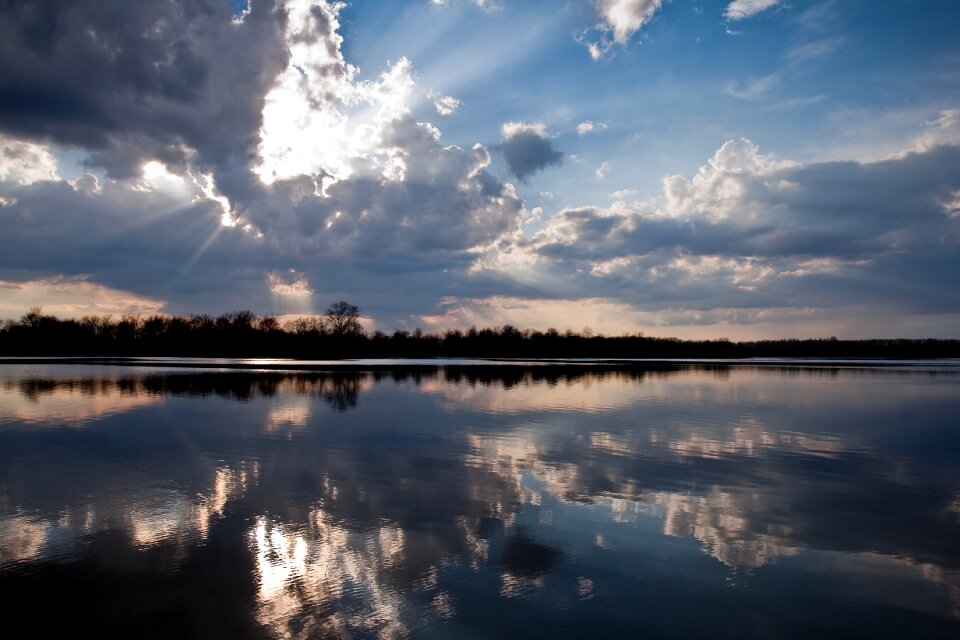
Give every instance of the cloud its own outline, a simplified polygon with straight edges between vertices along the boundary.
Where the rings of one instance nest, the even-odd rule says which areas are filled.
[[[598,24],[581,35],[577,39],[586,46],[592,59],[599,60],[608,54],[614,45],[626,45],[632,36],[654,17],[663,4],[663,0],[595,0],[595,8],[601,20]]]
[[[54,276],[37,280],[14,282],[0,280],[0,318],[18,318],[25,310],[39,305],[44,313],[62,318],[78,318],[88,315],[110,315],[139,314],[148,315],[162,312],[166,301],[147,298],[130,292],[113,289],[92,283],[86,276]]]
[[[532,175],[550,166],[557,165],[562,162],[563,154],[554,149],[552,141],[548,135],[545,123],[536,123],[509,122],[502,125],[502,134],[501,147],[510,170],[519,180],[524,181]]]
[[[740,20],[748,18],[779,5],[784,4],[784,0],[733,0],[727,7],[724,12],[724,16],[730,20]]]
[[[7,5],[0,29],[0,127],[9,137],[89,150],[91,165],[105,168],[112,177],[136,176],[142,163],[154,158],[175,166],[226,167],[243,160],[255,146],[265,90],[289,59],[282,38],[282,15],[271,2],[255,2],[239,21],[226,3],[176,2],[153,0],[138,2],[135,10],[123,0],[68,4],[51,0]]]
[[[598,180],[604,180],[605,176],[611,165],[610,161],[603,161],[601,165],[597,167],[595,171],[595,175]]]
[[[623,45],[627,43],[630,37],[646,23],[650,21],[663,4],[663,0],[599,0],[598,9],[606,27],[612,34],[614,43]]]
[[[676,322],[689,323],[694,312],[714,322],[730,312],[718,315],[715,310],[738,310],[732,316],[739,322],[760,322],[793,310],[824,320],[835,310],[858,306],[859,317],[868,319],[870,307],[915,318],[960,313],[955,281],[955,256],[960,247],[960,219],[953,213],[960,186],[960,146],[945,145],[876,163],[839,162],[802,165],[764,154],[747,139],[726,142],[693,177],[671,176],[663,180],[663,196],[643,203],[564,209],[548,219],[538,232],[481,258],[481,268],[508,274],[523,269],[525,282],[537,282],[542,297],[572,300],[599,297],[612,302],[630,302],[637,310],[665,313],[674,308]]]
[[[763,98],[773,90],[781,81],[782,74],[778,72],[757,78],[751,78],[745,81],[727,83],[725,90],[728,95],[742,100],[753,101]]]
[[[482,9],[489,11],[499,10],[503,8],[502,2],[495,0],[471,0],[473,4]],[[455,0],[430,0],[431,5],[432,4],[444,6],[454,4]]]
[[[825,37],[801,44],[793,47],[784,54],[787,61],[794,64],[824,57],[834,52],[844,44],[845,40],[843,37]]]
[[[514,191],[487,172],[491,159],[487,148],[442,145],[437,127],[414,119],[408,106],[417,80],[411,62],[402,58],[377,77],[363,82],[342,55],[337,3],[301,0],[252,3],[250,13],[239,17],[201,3],[144,2],[136,5],[102,0],[99,11],[60,3],[37,3],[11,12],[0,28],[11,36],[0,43],[6,53],[0,66],[16,59],[33,65],[45,95],[60,95],[66,103],[58,110],[22,109],[7,99],[0,110],[0,132],[13,155],[32,153],[42,176],[54,178],[55,164],[39,140],[87,149],[94,174],[72,181],[23,179],[12,173],[0,187],[5,228],[0,237],[0,277],[9,282],[31,282],[54,277],[84,277],[89,284],[166,302],[169,312],[221,312],[241,305],[262,312],[303,312],[348,298],[393,327],[417,307],[428,307],[449,288],[458,289],[478,251],[515,230],[526,212]],[[27,25],[38,17],[60,24],[55,51],[35,55],[44,40],[26,38]],[[72,67],[71,55],[97,68],[89,80],[99,91],[54,67]],[[194,60],[201,71],[181,77],[156,71],[179,56]],[[87,40],[100,32],[123,45],[104,58]],[[131,30],[141,29],[168,38],[135,47]],[[0,90],[14,91],[22,72],[3,75]],[[131,29],[108,21],[130,13]],[[177,100],[167,83],[185,83]],[[33,95],[16,90],[20,102]],[[520,149],[524,135],[510,140]],[[550,154],[540,162],[558,161]]]
[[[662,323],[786,322],[801,318],[835,322],[840,309],[857,308],[858,318],[949,323],[956,319],[960,147],[955,146],[956,117],[948,108],[929,124],[930,143],[881,162],[796,163],[762,152],[746,139],[727,142],[692,175],[666,177],[659,197],[634,203],[622,189],[611,205],[528,211],[512,186],[491,174],[491,151],[502,151],[510,172],[522,181],[563,160],[545,123],[507,122],[497,148],[452,144],[414,108],[423,95],[413,63],[405,57],[361,74],[343,54],[339,3],[305,0],[255,2],[240,16],[215,3],[102,0],[84,5],[40,0],[8,8],[0,28],[0,277],[8,285],[63,280],[176,313],[216,313],[247,306],[258,313],[309,313],[346,298],[387,328],[410,325],[441,299],[605,300]],[[89,173],[66,180],[57,157],[80,157]],[[81,286],[43,289],[47,306]]]
[[[938,118],[930,123],[932,125],[944,129],[952,129],[957,127],[960,122],[960,109],[954,108],[946,109],[941,111]]]
[[[461,101],[451,96],[438,96],[434,101],[435,108],[438,114],[442,116],[448,116],[453,114],[461,105]]]
[[[590,133],[604,131],[608,128],[608,124],[600,122],[596,123],[589,120],[586,120],[577,125],[577,132],[581,137]]]
[[[45,145],[11,139],[0,135],[0,181],[14,181],[21,185],[25,185],[44,180],[60,180],[56,160]]]

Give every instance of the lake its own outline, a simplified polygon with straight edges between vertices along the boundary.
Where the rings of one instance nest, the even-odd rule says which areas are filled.
[[[960,638],[960,366],[955,362],[873,366],[841,364],[580,363],[532,366],[465,363],[373,364],[326,371],[240,370],[177,368],[145,363],[135,367],[37,363],[0,365],[0,587],[6,624],[36,637],[231,638]]]

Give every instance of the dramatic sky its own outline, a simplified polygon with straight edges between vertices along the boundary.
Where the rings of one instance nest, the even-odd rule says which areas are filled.
[[[99,313],[219,313],[243,309],[278,315],[318,313],[341,298],[360,306],[368,327],[436,329],[503,324],[696,337],[960,337],[960,2],[945,0],[358,0],[351,3],[308,0],[0,0],[0,317],[16,318],[34,304],[60,317]]]

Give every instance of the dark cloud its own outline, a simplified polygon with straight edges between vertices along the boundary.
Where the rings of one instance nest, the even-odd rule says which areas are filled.
[[[92,0],[81,2],[8,0],[0,8],[0,130],[11,136],[91,150],[90,164],[105,167],[113,177],[136,176],[143,161],[157,158],[172,165],[183,164],[192,152],[201,167],[217,166],[253,154],[265,92],[286,63],[282,16],[269,1],[252,2],[250,13],[238,22],[228,4],[211,0],[146,0],[132,4],[123,0]]]
[[[272,220],[263,237],[220,225],[218,207],[207,201],[192,202],[156,192],[131,192],[120,185],[105,185],[101,193],[83,193],[62,182],[42,182],[10,190],[17,202],[2,207],[6,232],[0,236],[0,279],[15,280],[64,274],[87,274],[97,283],[170,301],[171,311],[216,313],[242,306],[268,312],[275,308],[266,284],[267,274],[295,269],[305,275],[319,297],[315,306],[321,309],[338,297],[359,302],[366,313],[375,313],[388,322],[399,322],[418,309],[431,309],[438,296],[462,293],[464,273],[474,258],[468,247],[513,226],[520,205],[517,200],[508,200],[503,207],[489,205],[487,225],[475,224],[471,216],[485,212],[470,196],[428,186],[350,182],[332,190],[331,198],[295,201],[295,182],[269,193],[263,201],[276,209],[261,212],[264,221]]]
[[[25,172],[10,173],[2,187],[5,232],[0,239],[0,277],[14,280],[81,274],[93,282],[170,301],[169,309],[176,312],[218,312],[240,306],[266,311],[275,308],[267,283],[269,274],[294,269],[308,280],[322,310],[333,299],[346,298],[396,324],[405,321],[414,305],[430,310],[439,295],[462,292],[464,275],[475,256],[474,247],[488,244],[516,228],[524,207],[513,191],[485,171],[491,157],[482,146],[469,150],[438,144],[439,132],[400,110],[379,124],[380,147],[351,158],[349,177],[327,184],[321,196],[317,182],[323,170],[263,185],[255,174],[265,98],[290,60],[287,38],[318,51],[301,62],[306,76],[284,99],[306,100],[312,108],[336,114],[340,91],[350,88],[347,70],[339,50],[335,7],[319,4],[303,16],[276,9],[273,2],[255,2],[241,21],[226,4],[196,0],[132,3],[98,0],[88,3],[6,3],[0,33],[0,131],[9,138],[80,147],[88,152],[87,164],[108,170],[102,187],[89,177],[75,183],[35,181],[50,174],[38,159],[29,184],[12,183]],[[193,183],[209,171],[215,188],[227,197],[240,226],[221,226],[222,207]],[[160,188],[141,177],[145,161],[160,160],[174,175]],[[403,166],[401,179],[385,177],[384,162],[397,157]],[[298,20],[292,37],[287,20]]]
[[[545,125],[539,124],[508,123],[503,126],[503,134],[501,142],[501,147],[510,170],[519,180],[524,181],[532,175],[548,167],[561,164],[562,158],[562,153],[554,149],[552,140],[547,136]]]

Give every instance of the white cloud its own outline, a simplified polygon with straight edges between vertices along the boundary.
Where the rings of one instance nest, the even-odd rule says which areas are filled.
[[[451,96],[438,96],[434,101],[435,108],[438,114],[442,116],[448,116],[453,114],[461,105],[461,101]]]
[[[598,180],[603,180],[607,172],[610,168],[611,164],[609,161],[604,161],[595,170],[595,175]]]
[[[586,120],[577,125],[577,132],[581,137],[590,133],[604,131],[608,128],[608,124],[601,122],[595,122],[588,120]]]
[[[286,273],[280,272],[271,272],[267,274],[267,285],[273,300],[273,310],[281,314],[312,314],[316,312],[314,305],[314,291],[305,275],[289,268]]]
[[[621,45],[626,44],[630,37],[646,23],[650,21],[663,4],[663,0],[599,0],[598,9],[604,22],[605,27],[609,29],[612,34],[614,42]]]
[[[39,181],[60,179],[58,172],[56,160],[45,145],[13,139],[0,135],[0,181],[14,181],[21,185],[28,185]]]
[[[809,60],[812,60],[824,57],[836,51],[844,42],[843,37],[829,37],[822,38],[793,47],[785,53],[785,57],[789,62],[794,64]]]
[[[313,292],[306,277],[291,270],[290,274],[284,275],[274,272],[267,274],[267,280],[271,293],[277,296],[293,298],[303,298],[311,296]]]
[[[596,9],[600,18],[598,25],[578,38],[587,48],[592,60],[600,60],[616,45],[626,45],[632,36],[654,17],[663,4],[663,0],[595,0]],[[596,39],[591,40],[588,36],[592,31]]]
[[[724,12],[725,17],[730,20],[740,20],[745,19],[784,3],[784,0],[735,0],[727,6]]]
[[[489,11],[501,9],[504,5],[498,0],[471,0],[471,3],[482,9]],[[430,4],[445,6],[453,4],[455,0],[430,0]]]
[[[527,134],[531,134],[543,138],[549,137],[548,129],[545,123],[539,122],[528,123],[518,122],[507,122],[501,125],[501,133],[504,139],[510,139],[518,135]]]
[[[773,172],[797,166],[794,162],[778,159],[773,156],[761,154],[758,147],[748,139],[726,141],[707,163],[701,167],[692,179],[677,175],[664,177],[663,188],[666,200],[664,212],[672,217],[701,216],[716,220],[734,215],[744,217],[752,214],[747,196],[756,182],[760,181]]]
[[[407,98],[414,85],[412,64],[403,57],[374,82],[355,82],[356,69],[345,62],[341,53],[338,14],[343,5],[307,0],[288,0],[287,44],[291,59],[265,98],[262,127],[260,132],[259,163],[254,170],[265,184],[306,175],[322,176],[327,183],[348,178],[359,169],[380,173],[386,179],[399,179],[404,173],[404,162],[394,149],[384,144],[385,130],[394,122],[409,113]],[[356,112],[348,116],[348,108]]]
[[[959,123],[960,125],[960,109],[956,108],[941,110],[938,118],[930,123],[931,124],[942,129],[949,129],[956,128]]]
[[[745,81],[727,83],[725,90],[727,94],[739,99],[751,101],[759,100],[771,92],[781,80],[781,73],[775,73],[757,78],[751,78]]]

